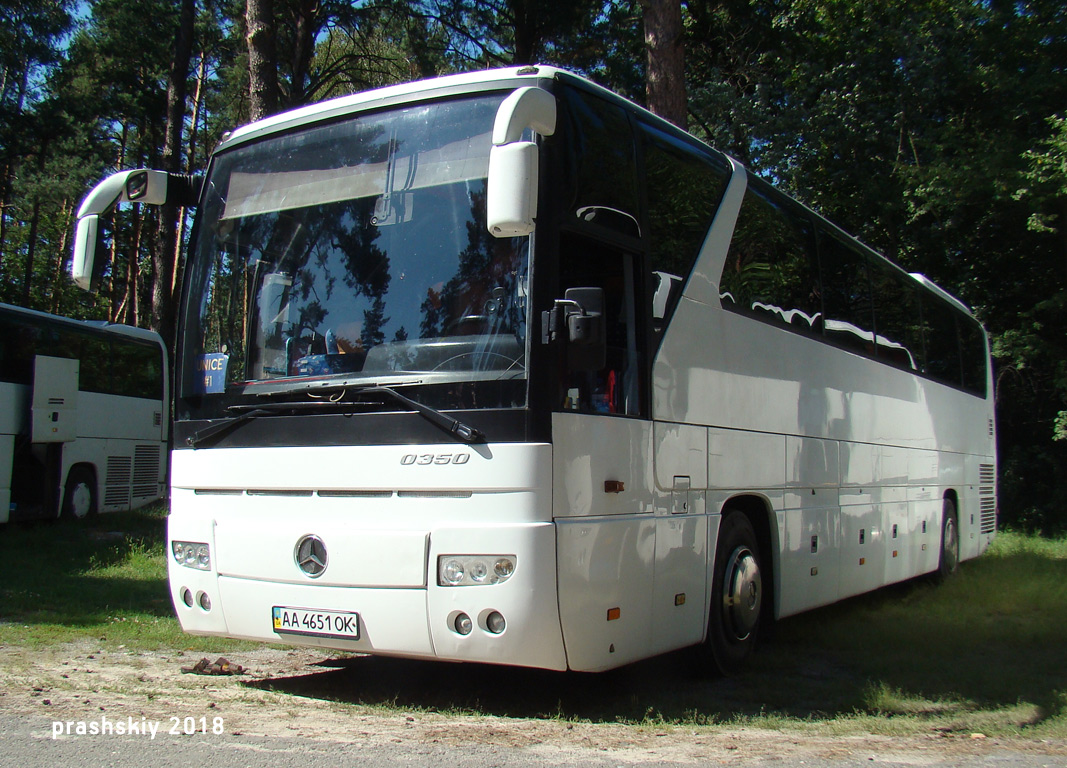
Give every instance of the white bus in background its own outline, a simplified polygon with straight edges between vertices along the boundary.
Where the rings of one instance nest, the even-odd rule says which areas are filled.
[[[166,490],[168,419],[167,359],[162,340],[157,333],[129,326],[74,320],[0,303],[0,522],[64,516],[81,519],[93,513],[132,510],[162,498]]]
[[[980,554],[994,537],[996,472],[992,387],[986,334],[965,306],[923,278],[909,275],[726,157],[640,108],[573,74],[544,66],[447,77],[359,94],[282,114],[232,132],[217,150],[201,184],[155,171],[123,171],[96,186],[81,207],[73,274],[83,286],[91,283],[98,217],[121,201],[195,203],[198,217],[186,266],[176,382],[169,546],[169,585],[185,631],[398,656],[597,671],[694,644],[725,670],[746,657],[766,622],[922,574],[954,571],[959,560]]]

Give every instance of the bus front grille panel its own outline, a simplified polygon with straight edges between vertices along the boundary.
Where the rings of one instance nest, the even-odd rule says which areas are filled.
[[[134,498],[149,498],[157,496],[159,491],[160,448],[156,445],[137,445],[135,449],[133,472],[133,483],[132,494]]]
[[[132,461],[129,456],[113,456],[107,458],[107,464],[104,497],[105,506],[118,505],[130,505],[130,488]]]

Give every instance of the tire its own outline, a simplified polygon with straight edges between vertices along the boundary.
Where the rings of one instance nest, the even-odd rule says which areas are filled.
[[[71,469],[65,486],[61,514],[63,518],[81,520],[96,514],[97,510],[97,499],[95,478],[92,472],[86,468],[80,466]]]
[[[764,596],[763,575],[757,539],[751,523],[743,513],[726,511],[721,524],[717,540],[706,646],[717,670],[723,674],[731,674],[752,653],[760,632]]]
[[[958,570],[959,564],[959,540],[958,517],[954,502],[947,498],[943,502],[943,508],[941,526],[941,539],[937,577],[942,580],[954,575]]]

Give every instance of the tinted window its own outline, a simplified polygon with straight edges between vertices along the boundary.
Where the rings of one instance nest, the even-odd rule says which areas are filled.
[[[598,371],[572,370],[565,376],[565,389],[562,393],[562,409],[614,415],[641,415],[641,378],[639,365],[633,266],[636,260],[633,254],[611,245],[567,232],[561,239],[560,278],[560,296],[569,288],[589,287],[603,289],[606,345],[605,366]]]
[[[111,346],[111,393],[128,396],[157,399],[162,398],[162,363],[161,350],[153,345],[124,342],[113,342]]]
[[[960,340],[963,369],[963,385],[966,390],[981,396],[985,396],[987,387],[987,374],[988,356],[985,337],[982,329],[977,322],[969,318],[961,317],[959,321]]]
[[[26,316],[22,317],[0,317],[0,380],[27,385],[33,384],[34,358],[39,355],[79,360],[79,390],[84,391],[158,399],[162,398],[163,378],[162,350],[156,345],[134,341],[112,340],[103,332],[69,326],[60,322]]]
[[[872,296],[866,257],[850,244],[828,232],[821,231],[819,241],[819,254],[822,282],[824,313],[824,331],[826,339],[852,350],[873,356],[875,348]]]
[[[812,229],[807,215],[800,209],[789,204],[786,198],[753,179],[740,210],[720,285],[720,297],[724,308],[747,313],[766,321],[788,326],[802,332],[820,334],[822,325],[822,309]]]
[[[27,385],[33,382],[33,360],[37,334],[37,329],[22,324],[12,318],[0,317],[0,380],[7,382]]]
[[[910,276],[880,259],[871,259],[870,266],[877,338],[876,355],[879,359],[911,370],[922,370],[925,364],[922,331],[921,313],[919,306],[919,286]]]
[[[959,345],[956,324],[956,313],[952,307],[945,302],[932,296],[925,296],[923,302],[923,318],[926,361],[925,372],[934,378],[957,387],[962,385],[962,375]]]
[[[601,99],[566,87],[560,96],[569,122],[570,137],[568,141],[570,186],[567,216],[635,237],[640,235],[635,152],[632,134],[627,116],[622,109]]]
[[[720,155],[709,155],[697,152],[665,134],[643,126],[643,151],[648,212],[649,247],[648,268],[652,274],[653,304],[653,327],[658,333],[668,322],[705,239],[729,179],[729,163]]]

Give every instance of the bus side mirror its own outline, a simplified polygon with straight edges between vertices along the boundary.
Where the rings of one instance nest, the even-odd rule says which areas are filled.
[[[604,292],[602,288],[593,287],[567,288],[564,299],[556,301],[552,309],[542,313],[542,343],[549,343],[560,338],[565,330],[567,343],[568,366],[571,371],[598,371],[606,366],[606,321],[604,313]]]
[[[83,290],[95,292],[99,289],[102,273],[103,261],[97,264],[95,256],[100,244],[99,215],[88,215],[77,219],[71,267],[71,275],[76,285]]]
[[[96,254],[100,240],[99,217],[109,212],[120,202],[136,202],[159,205],[166,202],[168,174],[160,171],[140,170],[128,170],[113,174],[95,186],[84,199],[78,211],[71,269],[71,275],[76,285],[85,290],[94,291],[98,288],[103,266],[96,264]]]
[[[498,109],[494,124],[487,182],[487,228],[491,235],[499,238],[529,235],[534,230],[537,202],[538,147],[535,142],[521,140],[528,128],[543,136],[550,136],[554,133],[556,120],[556,102],[551,93],[537,87],[524,87],[516,90],[503,101]]]
[[[538,159],[537,145],[532,142],[515,142],[505,145],[491,147],[487,187],[487,228],[494,237],[503,238],[529,235],[533,231],[538,189],[537,181]]]
[[[94,187],[84,199],[78,211],[71,268],[71,276],[78,287],[91,291],[98,289],[103,264],[97,264],[96,255],[100,240],[99,219],[121,202],[161,205],[169,203],[185,206],[195,205],[199,193],[200,178],[144,169],[122,171],[109,176]]]

